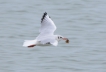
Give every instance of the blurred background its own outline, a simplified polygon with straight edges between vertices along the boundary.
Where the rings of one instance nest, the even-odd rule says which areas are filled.
[[[106,0],[0,0],[0,72],[95,72],[106,72]],[[65,37],[69,38],[70,42],[71,43],[67,44],[63,41],[59,42],[59,45],[56,47],[52,46],[42,47],[37,46],[33,48],[28,48],[22,47],[23,41],[27,39],[35,39],[39,32],[41,18],[44,12],[47,12],[55,23],[57,27],[57,29],[54,34],[59,34],[64,36]]]

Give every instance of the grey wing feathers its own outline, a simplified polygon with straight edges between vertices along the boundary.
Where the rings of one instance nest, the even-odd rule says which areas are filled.
[[[41,32],[46,33],[54,33],[54,32],[56,29],[56,27],[54,23],[46,12],[45,12],[42,17],[41,20],[41,24],[40,33],[43,33]]]

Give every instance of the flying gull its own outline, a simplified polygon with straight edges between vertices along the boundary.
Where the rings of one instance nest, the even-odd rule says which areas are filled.
[[[58,41],[63,40],[65,40],[66,43],[69,43],[69,39],[64,37],[60,35],[54,35],[54,31],[56,30],[56,27],[54,23],[51,19],[49,15],[45,12],[42,17],[41,20],[41,27],[39,31],[40,31],[40,34],[35,38],[37,39],[31,40],[25,40],[23,44],[24,47],[29,47],[30,48],[36,46],[51,46],[49,45],[57,46],[58,45]]]

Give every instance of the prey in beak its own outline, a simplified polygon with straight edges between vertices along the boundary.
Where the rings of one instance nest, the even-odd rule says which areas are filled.
[[[61,39],[65,40],[66,43],[69,43],[69,39],[67,38],[63,38]]]

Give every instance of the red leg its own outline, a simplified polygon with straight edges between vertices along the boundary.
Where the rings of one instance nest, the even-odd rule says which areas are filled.
[[[31,46],[27,46],[30,48],[35,46],[37,45],[29,45]]]

